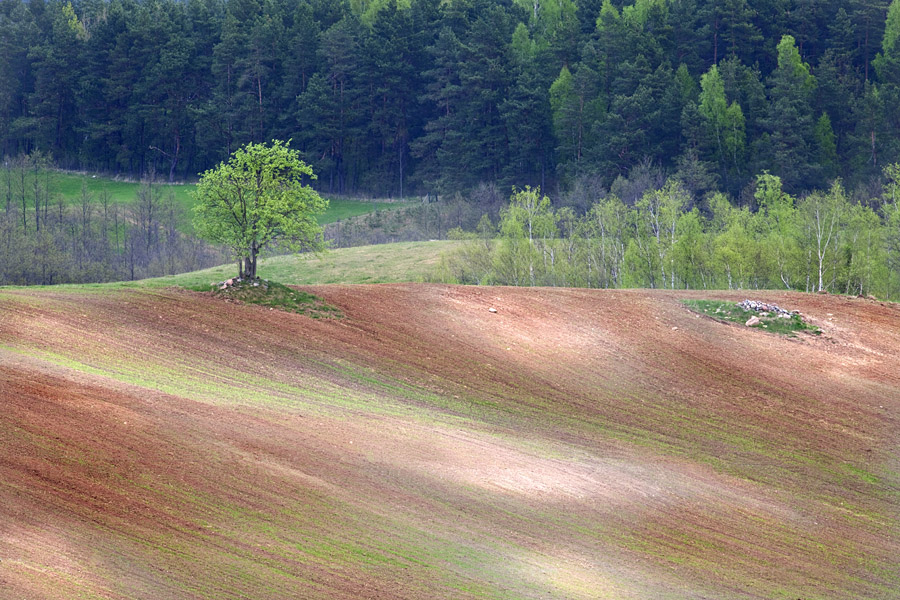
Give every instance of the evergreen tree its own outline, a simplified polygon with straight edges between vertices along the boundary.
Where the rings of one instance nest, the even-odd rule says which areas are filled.
[[[814,184],[817,167],[813,162],[814,158],[813,136],[814,126],[811,101],[816,85],[815,79],[810,73],[809,66],[801,59],[793,38],[785,35],[778,46],[778,66],[769,78],[769,115],[766,123],[770,134],[771,148],[769,168],[773,173],[779,175],[789,188],[800,188]]]
[[[544,189],[549,170],[552,175],[552,143],[553,137],[549,94],[532,60],[519,63],[516,67],[516,80],[499,107],[501,116],[506,126],[506,135],[509,142],[509,157],[503,168],[504,181],[510,183],[523,183]]]
[[[82,68],[81,61],[83,42],[86,37],[85,29],[77,17],[71,3],[54,2],[48,6],[49,34],[42,44],[32,47],[28,54],[34,73],[34,90],[30,100],[30,112],[34,125],[33,133],[36,145],[53,153],[60,159],[71,159],[77,152],[74,134],[79,125],[75,95]]]
[[[359,145],[363,130],[361,107],[363,89],[359,81],[361,77],[359,41],[361,31],[359,22],[353,16],[342,19],[323,33],[320,46],[320,59],[324,67],[311,78],[306,91],[298,99],[297,117],[306,153],[314,164],[314,168],[327,178],[329,191],[344,193],[355,187],[359,166]]]
[[[888,11],[882,44],[882,50],[873,61],[873,65],[877,74],[880,85],[880,90],[885,107],[900,107],[900,0],[893,0]],[[900,159],[900,115],[898,110],[889,110],[884,113],[885,121],[885,145],[883,162],[892,162]]]
[[[462,115],[464,94],[461,83],[460,70],[464,49],[463,45],[450,27],[443,27],[433,45],[427,48],[433,58],[434,67],[424,72],[426,93],[420,99],[429,106],[432,117],[424,127],[425,134],[411,143],[412,152],[420,161],[419,177],[430,188],[440,187],[447,190],[466,181],[466,162],[453,162],[453,158],[461,155],[463,122]]]
[[[586,170],[585,159],[585,151],[594,144],[592,133],[594,123],[602,116],[601,109],[602,99],[597,97],[597,74],[584,62],[578,65],[575,77],[565,65],[549,91],[553,125],[556,141],[556,155],[561,176],[570,177],[577,176]]]

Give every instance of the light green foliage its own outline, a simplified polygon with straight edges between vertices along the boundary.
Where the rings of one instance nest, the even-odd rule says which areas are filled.
[[[501,212],[500,233],[502,243],[495,258],[499,282],[515,285],[536,285],[539,273],[547,268],[547,251],[549,247],[543,242],[548,238],[554,237],[556,233],[555,217],[548,197],[540,195],[540,189],[527,187],[522,190],[513,189],[509,206]]]
[[[883,234],[885,239],[886,267],[889,271],[892,290],[900,287],[900,163],[895,163],[884,167],[883,172],[886,181],[882,197],[884,203],[882,207],[884,219],[884,229]]]
[[[509,207],[503,210],[498,240],[491,240],[494,230],[490,222],[445,256],[433,280],[458,283],[592,287],[656,287],[694,289],[783,289],[869,294],[890,298],[900,295],[900,212],[897,200],[900,165],[885,169],[887,179],[882,216],[863,204],[851,203],[839,181],[825,192],[815,192],[799,201],[784,191],[780,177],[767,173],[758,176],[754,206],[737,207],[720,192],[705,199],[701,208],[677,179],[671,178],[658,188],[647,190],[631,208],[613,194],[597,200],[583,215],[568,207],[553,209],[549,200],[530,188],[514,192]]]
[[[623,6],[622,13],[622,18],[627,24],[636,29],[642,29],[647,21],[651,10],[656,9],[660,10],[664,15],[667,8],[666,0],[635,0],[634,4]]]
[[[379,12],[393,3],[398,9],[405,10],[410,8],[410,0],[350,0],[350,7],[352,12],[357,15],[361,22],[371,26],[377,17]]]
[[[765,220],[762,242],[772,271],[777,272],[781,282],[788,290],[796,286],[803,275],[803,253],[799,243],[798,218],[794,198],[783,192],[781,178],[765,173],[757,177],[757,188],[754,195]]]
[[[677,87],[682,104],[696,100],[698,96],[699,92],[696,80],[690,74],[688,67],[681,63],[675,73],[675,83]]]
[[[562,28],[567,21],[574,21],[576,12],[576,4],[571,0],[555,0],[551,1],[535,0],[514,0],[515,4],[527,9],[530,15],[529,22],[532,29],[546,39],[552,37],[553,33]]]
[[[287,144],[276,140],[269,146],[262,144],[250,144],[234,152],[228,162],[204,173],[195,193],[198,204],[195,209],[195,226],[199,235],[213,242],[227,245],[242,264],[239,274],[254,278],[256,274],[256,263],[259,253],[274,243],[293,250],[309,249],[318,250],[323,248],[322,231],[315,219],[316,215],[325,211],[328,205],[313,189],[303,183],[303,177],[314,178],[312,169],[301,160],[297,151],[289,148]]]
[[[754,273],[759,259],[759,247],[754,238],[754,218],[747,207],[739,208],[732,206],[724,196],[718,195],[711,200],[711,207],[713,211],[713,221],[721,226],[716,233],[713,245],[713,257],[718,271],[725,276],[728,289],[754,287]]]
[[[700,82],[701,86],[699,111],[710,122],[714,125],[720,122],[724,119],[727,106],[724,89],[724,84],[719,72],[717,65],[712,65],[708,71],[701,76]]]
[[[61,6],[62,15],[70,31],[75,34],[78,39],[83,40],[87,39],[87,33],[83,25],[79,20],[71,3],[72,2],[67,2]]]
[[[652,287],[675,287],[675,270],[673,249],[676,243],[677,224],[680,216],[691,199],[680,182],[670,178],[661,189],[646,192],[636,204],[635,239],[637,250],[641,256],[641,265],[646,264]],[[659,280],[656,276],[654,267],[659,270]]]
[[[873,289],[878,281],[885,281],[888,277],[887,271],[886,242],[885,235],[889,231],[881,226],[881,219],[872,208],[858,204],[850,204],[845,219],[845,223],[840,240],[841,244],[836,255],[838,276],[845,282],[843,292],[849,294],[863,294],[868,290]]]
[[[849,207],[849,202],[841,182],[837,180],[827,193],[816,191],[804,198],[799,204],[802,240],[808,252],[812,253],[815,262],[817,277],[817,291],[826,290],[826,281],[830,278],[833,282],[837,275],[835,268],[835,253]]]
[[[610,0],[604,0],[599,14],[596,21],[596,27],[598,31],[602,32],[606,26],[607,23],[616,23],[620,20],[621,16],[617,8],[612,3]]]
[[[882,51],[885,56],[889,56],[894,53],[896,53],[898,40],[900,40],[900,0],[893,0],[888,10],[884,35],[882,43]]]
[[[623,284],[622,279],[627,241],[628,209],[618,197],[610,195],[594,204],[581,222],[581,237],[586,247],[585,279],[588,287],[617,287]]]
[[[708,287],[709,283],[712,279],[711,250],[708,236],[705,231],[704,219],[696,207],[690,211],[682,213],[678,218],[676,229],[676,241],[672,248],[673,266],[673,274],[678,273],[685,287],[697,289]]]
[[[809,65],[802,61],[796,42],[793,36],[789,35],[784,35],[779,43],[777,47],[777,54],[778,68],[787,72],[788,74],[802,82],[807,91],[811,92],[816,86],[815,77],[811,74]]]
[[[514,188],[510,203],[501,216],[500,232],[503,238],[525,238],[532,242],[537,238],[551,237],[555,232],[554,220],[550,200],[547,196],[540,196],[540,188],[531,188],[527,185],[522,191]]]
[[[699,96],[699,112],[704,119],[708,129],[715,140],[718,159],[729,164],[734,168],[738,168],[740,157],[745,147],[745,119],[740,105],[735,101],[729,105],[726,99],[723,81],[717,66],[713,65],[708,72],[701,76],[701,90]]]
[[[535,59],[537,50],[537,46],[535,42],[531,37],[527,27],[523,23],[519,23],[513,33],[510,49],[517,64],[523,65]]]

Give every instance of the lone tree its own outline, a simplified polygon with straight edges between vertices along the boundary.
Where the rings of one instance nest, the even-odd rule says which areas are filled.
[[[227,245],[238,259],[239,277],[254,279],[257,275],[257,259],[261,251],[274,244],[298,252],[304,249],[319,250],[325,248],[321,229],[314,216],[325,211],[328,205],[311,187],[303,184],[303,178],[315,179],[312,169],[300,159],[297,151],[289,148],[287,143],[274,139],[271,146],[251,143],[235,151],[229,160],[202,174],[194,194],[196,201],[194,225],[199,236],[210,241]]]

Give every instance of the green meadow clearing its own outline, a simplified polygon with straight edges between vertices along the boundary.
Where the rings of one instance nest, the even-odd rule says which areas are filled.
[[[108,194],[110,202],[123,205],[131,204],[136,200],[142,183],[133,181],[126,181],[94,175],[54,171],[41,176],[48,181],[51,194],[59,194],[66,202],[74,204],[81,201],[83,190],[87,192],[96,203],[104,194]],[[409,202],[389,202],[374,200],[343,198],[323,193],[322,195],[329,200],[329,209],[318,218],[319,223],[323,225],[380,210],[389,210],[409,205]],[[185,231],[191,231],[191,212],[195,203],[192,194],[196,186],[192,183],[174,183],[157,182],[153,184],[162,197],[171,196],[185,216],[181,225]]]

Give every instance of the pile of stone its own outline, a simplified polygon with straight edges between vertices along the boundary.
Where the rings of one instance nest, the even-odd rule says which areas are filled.
[[[214,284],[221,290],[225,290],[230,287],[243,283],[244,279],[240,278],[233,278]],[[252,287],[258,287],[262,284],[264,288],[268,289],[268,282],[265,280],[255,279],[257,280],[252,281]]]
[[[738,304],[739,307],[746,311],[750,311],[759,313],[765,316],[768,314],[784,318],[789,318],[799,313],[799,311],[788,311],[774,304],[746,299]]]

